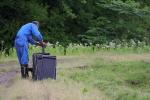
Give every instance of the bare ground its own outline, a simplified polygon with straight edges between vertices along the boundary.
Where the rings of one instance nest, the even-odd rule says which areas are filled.
[[[10,83],[9,82],[13,79],[14,75],[15,75],[20,72],[20,68],[16,68],[18,69],[14,69],[10,71],[8,71],[0,72],[0,87],[9,87],[10,85]]]
[[[14,76],[15,75],[21,72],[20,68],[17,68],[13,69],[9,71],[4,71],[0,72],[0,87],[4,87],[8,88],[10,85],[10,83]],[[13,63],[15,62],[11,63],[6,63],[0,64],[0,67],[4,67],[15,66],[19,66],[19,63]],[[29,65],[30,66],[33,64],[30,62]],[[20,75],[21,75],[21,74],[20,73]]]

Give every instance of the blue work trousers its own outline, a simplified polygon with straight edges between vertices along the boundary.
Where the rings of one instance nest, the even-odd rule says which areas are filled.
[[[14,43],[16,51],[20,65],[22,66],[23,65],[27,65],[29,60],[28,52],[28,48],[27,39],[26,37],[16,37],[15,41],[15,45]]]

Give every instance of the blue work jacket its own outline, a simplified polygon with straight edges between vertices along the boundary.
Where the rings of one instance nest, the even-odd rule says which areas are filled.
[[[28,24],[23,25],[18,32],[16,36],[16,40],[18,38],[25,38],[26,42],[28,42],[32,44],[36,44],[36,41],[32,39],[32,36],[34,36],[40,41],[44,40],[43,39],[42,36],[38,30],[37,26],[36,25],[32,23],[28,23]]]

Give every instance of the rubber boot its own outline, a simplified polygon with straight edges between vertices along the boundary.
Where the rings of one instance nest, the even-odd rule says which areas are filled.
[[[21,66],[21,71],[22,79],[25,79],[26,77],[25,73],[25,69],[24,66]]]
[[[29,73],[27,72],[29,72],[28,67],[28,65],[25,65],[25,73],[26,77],[29,77]]]

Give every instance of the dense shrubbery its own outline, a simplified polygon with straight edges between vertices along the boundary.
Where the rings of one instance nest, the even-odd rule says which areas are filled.
[[[63,0],[31,0],[25,0],[27,1],[21,0],[1,0],[0,3],[0,40],[4,41],[5,45],[0,44],[0,52],[6,51],[4,52],[9,55],[9,52],[13,46],[13,42],[16,34],[19,29],[22,25],[30,22],[37,19],[40,23],[40,27],[39,29],[43,36],[45,42],[49,42],[55,44],[58,40],[60,43],[65,49],[71,43],[84,43],[101,44],[106,44],[107,41],[110,42],[115,39],[120,40],[124,39],[129,41],[131,38],[135,41],[140,40],[138,41],[143,41],[144,37],[147,37],[145,43],[148,44],[150,43],[149,36],[150,38],[149,31],[150,23],[149,14],[150,16],[149,9],[149,1],[147,0],[142,1],[138,2],[140,0],[67,0],[69,1]],[[66,52],[66,50],[63,51]]]

